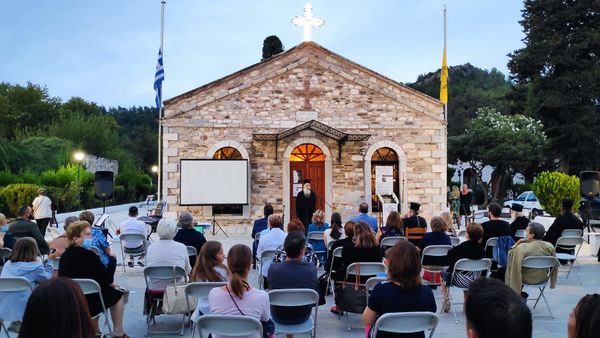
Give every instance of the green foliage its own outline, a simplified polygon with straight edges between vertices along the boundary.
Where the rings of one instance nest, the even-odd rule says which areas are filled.
[[[7,216],[13,217],[18,214],[18,209],[22,206],[27,205],[31,205],[32,201],[37,195],[38,186],[34,184],[11,184],[0,190],[0,195],[2,199],[6,202],[8,208],[7,210]]]
[[[20,164],[20,170],[30,170],[34,172],[41,172],[49,168],[55,168],[61,165],[68,163],[70,155],[71,155],[74,149],[73,143],[68,140],[55,137],[30,137],[18,140],[21,146],[23,156],[27,159],[26,163]]]
[[[49,192],[49,196],[55,204],[60,212],[66,212],[78,210],[80,208],[80,204],[78,202],[78,195],[81,190],[76,182],[70,182],[62,187],[47,187]],[[93,190],[91,190],[93,194]]]
[[[18,183],[22,183],[23,181],[21,177],[15,174],[8,170],[3,170],[1,171],[0,172],[0,187],[3,187],[11,184]]]
[[[574,206],[575,212],[579,207],[580,191],[579,187],[580,183],[578,176],[570,176],[561,172],[549,172],[545,171],[540,173],[533,182],[532,189],[538,198],[540,203],[545,211],[556,217],[560,214],[562,200],[568,198],[575,201]]]
[[[57,170],[46,170],[40,174],[40,183],[46,186],[65,187],[72,183],[77,184],[77,179],[78,165],[73,164],[70,164],[59,167]],[[84,167],[80,167],[79,180],[81,186],[88,185],[94,180],[94,175],[86,170]]]
[[[468,63],[464,65],[449,67],[448,92],[449,97],[448,106],[448,136],[455,136],[463,133],[467,127],[469,122],[475,115],[477,109],[485,106],[494,108],[499,111],[506,111],[506,107],[504,98],[510,89],[510,83],[506,80],[505,75],[495,69],[485,70],[475,67]],[[409,86],[433,97],[439,98],[440,82],[440,71],[439,69],[434,72],[419,76],[416,82],[406,84]]]
[[[562,170],[572,173],[599,167],[600,149],[600,86],[599,81],[600,73],[600,13],[597,0],[564,1],[560,0],[525,0],[524,5],[522,25],[526,36],[523,40],[525,46],[509,55],[510,59],[508,66],[515,84],[510,98],[522,107],[521,111],[542,121],[550,142],[547,159],[559,158]]]

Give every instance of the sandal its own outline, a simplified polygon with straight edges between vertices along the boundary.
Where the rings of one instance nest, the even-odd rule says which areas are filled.
[[[338,307],[334,305],[334,306],[330,308],[330,312],[337,315],[343,315],[343,311],[337,308]]]
[[[113,338],[130,338],[124,331],[123,334],[119,336],[111,335]]]

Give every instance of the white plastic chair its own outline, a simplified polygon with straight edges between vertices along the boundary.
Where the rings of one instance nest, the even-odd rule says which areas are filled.
[[[465,292],[468,288],[461,288],[453,284],[456,275],[462,271],[467,272],[475,273],[479,272],[483,274],[479,277],[484,277],[490,269],[492,264],[492,260],[488,258],[484,258],[479,260],[473,260],[464,258],[459,260],[455,263],[452,275],[451,282],[448,286],[448,295],[451,302],[451,306],[455,321],[456,324],[458,324],[458,319],[455,311],[456,307],[455,304],[461,304],[452,302],[453,298],[451,292],[452,287],[457,288]]]
[[[458,237],[450,236],[451,245],[454,247],[455,246],[459,245],[460,243],[460,238]]]
[[[569,264],[569,268],[566,270],[567,274],[564,281],[567,281],[570,275],[571,271],[573,271],[577,279],[579,284],[582,284],[580,279],[574,267],[575,263],[577,263],[577,257],[578,255],[584,240],[582,237],[560,237],[556,242],[555,249],[573,249],[575,254],[561,253],[556,252],[556,259],[562,260],[573,261],[573,263]]]
[[[431,312],[398,312],[396,313],[388,313],[378,318],[374,325],[373,330],[372,337],[376,337],[379,331],[383,331],[393,333],[408,333],[421,332],[426,330],[430,330],[428,338],[432,337],[439,320],[438,316]]]
[[[343,247],[339,247],[335,248],[332,253],[332,257],[329,272],[327,285],[328,283],[328,287],[331,287],[332,290],[334,290],[334,286],[332,283],[333,279],[332,277],[333,273],[337,273],[338,272],[333,269],[334,260],[339,259],[337,260],[341,259],[342,255],[342,251]]]
[[[561,232],[561,237],[582,237],[583,235],[583,230],[577,229],[566,229]]]
[[[538,283],[527,283],[527,281],[523,281],[522,283],[524,287],[537,287],[539,291],[539,296],[535,300],[533,307],[535,309],[541,297],[543,299],[547,307],[549,313],[552,319],[554,318],[549,305],[544,294],[545,289],[552,273],[553,269],[557,268],[560,264],[557,258],[553,256],[528,256],[530,257],[525,257],[522,263],[522,268],[535,269],[541,269],[546,271],[546,278],[542,281]]]
[[[263,280],[262,270],[263,264],[266,261],[272,261],[276,254],[276,250],[264,250],[261,254],[259,258],[259,263],[257,271],[258,271],[258,283],[259,289],[264,289]]]
[[[499,247],[498,246],[498,238],[496,237],[492,237],[487,240],[485,246],[485,251],[487,252],[488,247],[495,248]]]
[[[0,248],[0,262],[4,262],[5,260],[9,259],[12,254],[12,250],[10,248],[2,247],[4,248]],[[2,267],[0,265],[0,272]]]
[[[287,334],[294,335],[304,333],[308,333],[312,338],[316,337],[316,329],[319,295],[315,290],[309,289],[277,289],[268,292],[271,306],[286,307],[309,306],[314,307],[314,319],[310,316],[305,322],[293,325],[285,325],[273,320],[275,324],[275,334]]]
[[[365,286],[366,291],[367,305],[368,303],[368,299],[375,286],[379,283],[382,283],[388,281],[387,277],[371,277],[366,281]]]
[[[466,230],[460,230],[457,235],[458,238],[461,238],[466,239],[467,234]]]
[[[325,247],[324,240],[324,232],[322,231],[312,231],[307,234],[307,239],[306,237],[307,242],[313,242],[311,243],[317,242],[321,242],[323,243],[323,247]],[[322,255],[326,254],[327,250],[328,249],[323,249],[325,250],[313,250],[314,254],[318,254]],[[314,244],[313,247],[314,249]]]
[[[30,290],[31,292],[33,288],[28,280],[22,277],[0,277],[0,292],[16,292]],[[3,330],[8,338],[10,338],[8,331],[4,324],[4,322],[0,313],[0,332]]]
[[[98,294],[100,301],[102,309],[102,313],[95,316],[94,318],[98,317],[102,314],[104,315],[104,325],[108,330],[106,333],[101,331],[102,336],[110,336],[112,332],[111,324],[110,324],[108,311],[106,307],[103,299],[100,285],[96,281],[92,279],[72,279],[77,283],[78,283],[81,288],[84,295],[93,294]]]
[[[185,281],[186,275],[185,271],[183,268],[176,266],[148,266],[143,269],[144,278],[146,285],[146,289],[150,291],[149,284],[149,279],[168,281],[168,284],[172,284],[172,282],[183,278]],[[174,331],[152,331],[150,328],[150,324],[151,320],[156,325],[155,316],[160,313],[157,313],[159,301],[162,301],[162,296],[158,297],[154,296],[150,293],[147,294],[152,304],[149,310],[146,318],[147,326],[147,331],[146,336],[155,333],[165,334],[170,333],[178,333],[183,336],[183,328],[186,315],[183,314],[181,326],[180,330]]]
[[[253,336],[257,335],[262,338],[262,323],[257,319],[252,317],[237,315],[233,316],[219,315],[203,315],[198,321],[197,325],[199,332],[200,338],[207,338],[209,334],[229,336]]]
[[[384,264],[379,262],[356,262],[349,265],[346,270],[345,280],[349,282],[346,283],[353,283],[355,277],[353,276],[358,276],[359,279],[363,279],[360,277],[366,277],[377,276],[377,274],[386,272],[386,268]],[[351,331],[350,323],[349,322],[348,311],[342,309],[346,316],[347,326],[347,330]],[[366,297],[366,291],[365,294]]]
[[[122,263],[123,273],[127,272],[126,271],[126,255],[138,257],[145,255],[147,250],[147,240],[145,235],[133,233],[127,234],[119,234],[119,240],[121,249],[122,257]],[[132,250],[125,247],[125,242],[127,241],[134,242],[141,241],[143,242],[144,248],[143,253],[136,250]]]
[[[192,246],[186,246],[187,252],[189,257],[196,257],[198,253],[196,248]]]
[[[226,282],[195,282],[187,284],[185,291],[186,301],[188,305],[188,312],[190,315],[190,319],[192,312],[195,310],[190,308],[189,309],[190,297],[203,298],[207,298],[211,290],[216,287],[221,287],[227,284]],[[192,322],[192,338],[194,338],[195,334],[196,328],[198,321],[194,321],[196,322]]]
[[[526,238],[526,230],[524,229],[518,229],[517,231],[516,229],[515,236],[517,238],[524,238],[522,239]]]
[[[451,245],[431,245],[424,248],[421,254],[421,258],[422,272],[428,272],[432,274],[432,275],[436,273],[441,273],[442,269],[442,266],[423,265],[424,260],[426,256],[433,257],[446,257],[449,250],[454,247]],[[430,285],[440,285],[440,283],[431,282],[427,281],[423,281]]]
[[[52,239],[55,239],[59,237],[60,235],[58,228],[50,227],[49,225],[46,230],[50,235]]]
[[[381,241],[379,246],[383,249],[390,247],[392,247],[397,243],[401,241],[405,241],[406,239],[406,237],[402,236],[392,236],[388,237],[384,237]]]

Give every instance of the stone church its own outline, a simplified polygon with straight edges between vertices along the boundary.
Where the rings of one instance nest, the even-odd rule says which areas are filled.
[[[429,218],[446,209],[446,172],[447,164],[446,123],[441,102],[351,61],[313,42],[303,42],[285,52],[165,101],[163,125],[163,176],[162,195],[168,204],[166,215],[175,218],[178,212],[189,210],[200,220],[211,220],[214,214],[220,225],[251,225],[253,220],[261,217],[265,203],[272,203],[276,213],[284,213],[286,223],[295,216],[295,198],[303,179],[309,179],[318,198],[316,207],[324,210],[328,221],[332,212],[341,212],[343,223],[356,213],[360,202],[367,201],[376,216],[382,208],[375,194],[375,167],[383,166],[393,167],[393,191],[399,198],[398,210],[405,214],[411,201],[421,202],[422,216]],[[247,159],[249,163],[248,205],[180,206],[180,159]]]

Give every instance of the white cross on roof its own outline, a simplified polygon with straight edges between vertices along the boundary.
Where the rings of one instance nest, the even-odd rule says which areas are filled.
[[[303,26],[304,30],[304,41],[311,41],[311,27],[319,27],[324,24],[324,20],[321,18],[317,18],[312,16],[312,7],[310,3],[307,3],[304,8],[304,16],[302,17],[297,16],[292,19],[292,23],[298,26]]]

